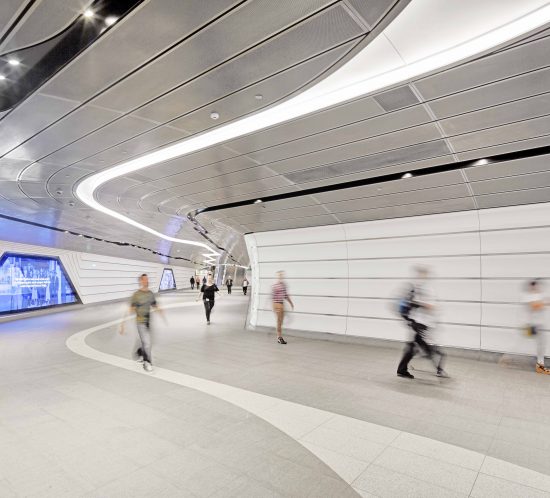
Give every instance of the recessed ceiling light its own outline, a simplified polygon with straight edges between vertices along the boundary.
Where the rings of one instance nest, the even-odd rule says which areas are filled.
[[[89,19],[95,16],[93,10],[89,9],[86,9],[83,14],[84,17]]]
[[[255,97],[256,100],[261,100],[263,99],[263,95],[261,94],[256,94]]]
[[[20,61],[16,59],[12,58],[11,57],[8,61],[8,65],[9,64],[13,66],[17,66],[20,65]]]
[[[6,77],[4,75],[0,75],[0,81],[5,80],[6,80]]]
[[[210,116],[212,120],[216,120],[219,119],[220,116],[219,113],[215,112],[211,112]]]
[[[263,202],[262,199],[258,199],[254,201],[254,204],[258,204]]]
[[[414,176],[410,173],[406,173],[401,177],[404,179],[410,178]]]
[[[117,22],[118,18],[113,16],[110,16],[106,18],[104,22],[105,22],[105,25],[110,26]]]
[[[488,164],[489,164],[490,161],[487,159],[479,159],[473,164],[477,166]]]

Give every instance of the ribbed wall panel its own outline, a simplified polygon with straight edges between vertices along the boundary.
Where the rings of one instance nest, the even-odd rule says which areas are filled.
[[[139,275],[146,272],[149,276],[151,290],[157,293],[162,273],[164,268],[172,268],[178,289],[185,289],[189,287],[189,279],[195,272],[193,268],[169,266],[142,261],[125,259],[86,253],[69,251],[53,248],[0,241],[0,253],[9,252],[28,254],[60,257],[65,268],[83,303],[87,304],[127,298],[137,289]]]
[[[270,292],[277,270],[285,270],[290,292],[296,304],[296,312],[288,313],[286,326],[290,328],[393,340],[406,340],[408,330],[396,313],[396,303],[404,284],[411,279],[415,265],[428,265],[432,272],[431,283],[438,300],[438,326],[434,333],[435,341],[446,346],[528,354],[534,354],[535,343],[521,334],[527,314],[521,300],[526,279],[550,276],[550,203],[541,204],[356,223],[252,234],[246,236],[249,252],[257,255],[252,264],[257,284],[253,287],[250,323],[270,327],[274,326],[274,316],[271,309]],[[550,320],[546,316],[545,329],[550,332]],[[550,286],[544,290],[550,295]]]

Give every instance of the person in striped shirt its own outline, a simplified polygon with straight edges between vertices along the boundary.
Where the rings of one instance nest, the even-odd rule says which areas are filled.
[[[280,270],[277,274],[277,281],[272,288],[272,297],[273,309],[275,313],[277,322],[277,339],[279,344],[286,344],[286,342],[282,336],[282,326],[284,318],[284,300],[288,301],[294,311],[294,305],[288,293],[286,285],[284,281],[284,272]]]

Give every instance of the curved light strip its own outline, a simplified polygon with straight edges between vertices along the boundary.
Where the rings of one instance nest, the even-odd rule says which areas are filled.
[[[455,64],[477,54],[487,51],[532,31],[550,22],[550,6],[548,2],[540,8],[526,12],[528,2],[517,2],[515,7],[518,11],[518,18],[499,26],[488,26],[485,31],[457,45],[451,45],[454,41],[448,40],[449,46],[445,47],[445,39],[438,47],[438,52],[406,64],[393,48],[385,34],[393,24],[398,22],[400,27],[415,32],[415,19],[420,15],[431,15],[434,23],[447,22],[449,31],[457,30],[452,14],[437,19],[437,7],[446,4],[440,0],[424,0],[410,3],[384,31],[352,59],[321,82],[293,98],[274,107],[187,139],[102,171],[83,180],[76,188],[76,194],[82,202],[94,209],[168,241],[207,248],[214,257],[220,254],[203,243],[172,237],[159,232],[100,204],[94,197],[95,191],[103,184],[118,177],[248,134],[309,114],[420,76],[444,67]],[[447,0],[447,8],[452,0]],[[487,19],[487,25],[492,21]]]

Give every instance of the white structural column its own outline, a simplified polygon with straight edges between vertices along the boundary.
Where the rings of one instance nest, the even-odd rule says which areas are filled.
[[[274,326],[270,300],[270,290],[278,270],[286,271],[288,287],[296,306],[295,312],[288,312],[286,327],[294,329],[391,340],[407,340],[407,328],[397,313],[397,301],[402,294],[405,283],[413,278],[415,266],[427,266],[431,272],[431,284],[438,300],[436,317],[439,323],[434,335],[435,341],[442,345],[470,349],[526,354],[534,354],[536,345],[522,334],[526,316],[521,300],[527,279],[550,277],[550,203],[452,213],[250,234],[246,236],[248,247],[258,254],[251,260],[255,283],[252,289],[250,325]],[[545,335],[550,331],[550,323],[546,316]]]
[[[392,497],[397,496],[479,497],[488,496],[546,496],[550,491],[550,476],[473,451],[394,429],[219,383],[162,368],[155,368],[153,378],[190,388],[210,395],[239,407],[264,420],[297,441],[332,469],[362,496]],[[66,344],[71,351],[84,357],[143,375],[149,375],[136,362],[98,351],[87,345],[86,337],[104,328],[117,325],[123,320],[115,320],[77,333],[69,338]],[[175,307],[198,306],[194,303],[167,305],[165,308]]]

